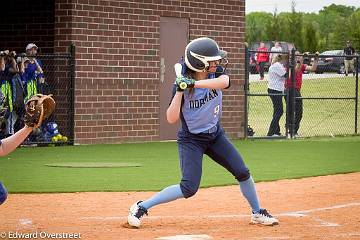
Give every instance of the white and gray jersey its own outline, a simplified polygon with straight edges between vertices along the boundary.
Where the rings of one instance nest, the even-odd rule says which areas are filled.
[[[284,66],[279,62],[277,62],[270,66],[268,74],[268,88],[274,90],[280,91],[284,91],[285,83],[285,78],[286,70]]]
[[[220,121],[222,114],[222,91],[218,89],[195,88],[190,90],[188,89],[185,90],[183,96],[180,117],[182,124],[182,129],[189,132],[193,134],[197,134],[206,132],[212,129],[218,125]],[[209,74],[208,78],[210,79],[218,77],[223,74],[223,70],[220,66],[217,74]],[[176,89],[176,85],[174,85],[173,96],[175,95]]]
[[[220,119],[222,114],[222,91],[218,89],[210,89],[198,88],[191,91],[184,91],[184,98],[183,104],[181,109],[181,113],[183,117],[183,126],[185,123],[190,133],[196,134],[204,132],[216,126]]]

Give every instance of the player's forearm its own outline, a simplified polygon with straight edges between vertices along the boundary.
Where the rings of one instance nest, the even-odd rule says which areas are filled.
[[[196,80],[194,88],[202,88],[219,89],[223,89],[229,87],[229,76],[227,75],[221,75],[220,77],[212,79],[208,79],[197,81]]]
[[[167,110],[166,114],[167,120],[170,124],[174,123],[179,119],[180,113],[181,104],[183,93],[184,92],[177,92],[172,100],[172,101]]]
[[[312,63],[312,67],[311,71],[315,72],[317,68],[318,62],[319,61],[314,61],[313,65]]]
[[[17,73],[18,71],[18,67],[16,63],[15,59],[12,59],[11,62],[11,68],[9,69],[10,73]]]
[[[318,62],[319,61],[314,61],[312,65],[313,66],[307,66],[305,69],[308,71],[315,72],[317,68]]]
[[[34,61],[37,67],[37,71],[40,71],[38,72],[43,73],[42,67],[40,65],[35,58]]]
[[[20,69],[19,70],[22,75],[25,71],[25,67],[23,59],[20,64]]]
[[[26,126],[20,130],[13,135],[7,138],[1,140],[0,151],[0,156],[4,156],[8,154],[17,148],[26,138],[31,132],[32,130],[32,128]]]

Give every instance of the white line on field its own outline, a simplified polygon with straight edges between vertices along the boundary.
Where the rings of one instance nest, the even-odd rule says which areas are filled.
[[[359,236],[360,238],[360,233],[358,232],[354,232],[356,233],[343,233],[333,234],[334,236],[341,237],[357,236]]]
[[[321,226],[330,227],[336,227],[341,226],[340,224],[328,222],[323,220],[319,218],[314,218],[315,221],[319,222]]]
[[[19,219],[19,223],[18,230],[31,229],[33,227],[33,223],[31,219],[27,219],[27,218],[25,219]]]
[[[32,225],[32,220],[30,219],[19,219],[20,226],[21,225],[27,226]]]
[[[154,239],[161,240],[208,240],[213,239],[213,238],[207,235],[203,234],[201,235],[181,235],[169,236],[156,238]]]
[[[335,209],[345,208],[357,206],[360,206],[360,202],[354,202],[356,203],[351,203],[331,206],[329,207],[317,208],[305,210],[296,211],[292,212],[286,212],[272,215],[276,216],[302,217],[307,216],[306,212],[307,213],[330,210]],[[190,219],[209,218],[242,218],[249,217],[252,215],[248,214],[224,214],[220,215],[197,215],[199,216],[193,215],[176,215],[176,218]],[[120,220],[125,220],[128,218],[124,216],[115,216],[107,217],[95,216],[93,217],[81,217],[80,220],[99,220],[103,221]],[[169,218],[173,219],[175,217],[173,216],[149,216],[148,219],[162,219]]]
[[[297,211],[293,212],[290,212],[278,214],[278,216],[293,216],[297,214],[302,215],[307,215],[304,213],[309,213],[314,212],[323,211],[335,209],[351,207],[356,206],[360,206],[360,202],[356,202],[354,203],[350,203],[346,204],[336,205],[328,207],[321,208],[317,208],[306,210]]]
[[[278,240],[287,239],[291,239],[290,237],[284,236],[270,236],[266,237],[255,237],[252,239],[256,239],[269,240]]]

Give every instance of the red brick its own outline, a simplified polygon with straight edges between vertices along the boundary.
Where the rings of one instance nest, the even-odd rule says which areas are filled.
[[[96,0],[78,0],[76,5],[64,0],[64,4],[56,4],[54,52],[68,51],[69,42],[74,42],[76,46],[76,90],[75,141],[81,143],[106,143],[134,141],[150,141],[159,140],[159,94],[158,89],[154,89],[154,85],[158,84],[159,70],[159,26],[160,16],[168,16],[189,18],[190,22],[189,30],[191,39],[205,35],[211,36],[217,30],[217,35],[213,36],[225,50],[229,51],[229,68],[234,69],[234,73],[231,77],[233,85],[231,89],[224,91],[224,114],[223,125],[230,136],[241,136],[243,132],[242,125],[244,121],[244,94],[242,86],[244,82],[244,73],[236,69],[243,68],[243,55],[245,1],[228,0],[224,2],[203,0],[199,2],[166,0],[162,1],[150,1],[132,2],[112,0],[108,1]],[[224,27],[218,28],[208,23],[214,22]],[[90,126],[97,126],[87,130],[83,125]],[[148,63],[148,67],[143,68],[144,61]],[[93,117],[90,112],[95,113]]]

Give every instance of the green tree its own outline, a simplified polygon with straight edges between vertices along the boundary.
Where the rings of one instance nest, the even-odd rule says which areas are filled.
[[[349,31],[349,40],[353,41],[352,42],[352,45],[355,49],[358,54],[360,51],[360,27],[359,29],[360,23],[360,7],[358,10],[351,15],[350,16],[348,19],[348,24],[349,28],[346,30]]]
[[[342,19],[342,24],[338,24],[334,27],[334,31],[332,35],[331,34],[332,40],[333,41],[330,41],[334,47],[334,48],[339,49],[345,48],[344,47],[347,40],[350,40],[350,31],[346,30],[349,29],[353,27],[349,26],[349,22],[345,19],[341,17]]]
[[[258,12],[254,12],[249,14],[246,16],[246,40],[249,44],[255,41],[265,41],[270,39],[267,35],[266,31],[266,27],[271,21],[272,17],[272,13]]]
[[[323,10],[320,11],[320,13],[323,12],[333,12],[340,16],[344,18],[346,18],[352,14],[352,13],[356,11],[354,10],[357,9],[353,6],[349,6],[341,5],[331,4],[331,5],[324,7]]]
[[[310,22],[309,24],[307,24],[304,30],[304,51],[308,51],[313,53],[317,51],[318,45],[317,37],[315,28],[313,26]]]
[[[338,49],[343,47],[345,41],[348,36],[348,32],[344,31],[347,27],[346,20],[355,10],[355,8],[342,5],[331,4],[331,5],[320,10],[319,15],[320,33],[321,37],[321,41],[326,49]]]
[[[292,1],[292,13],[290,14],[289,21],[289,36],[290,42],[293,42],[298,50],[303,51],[304,47],[303,48],[302,31],[302,17],[301,13],[297,13],[295,9],[296,4],[295,1]]]
[[[273,14],[272,19],[269,21],[268,22],[266,26],[266,33],[269,40],[279,40],[280,38],[280,34],[281,30],[280,27],[280,23],[279,18],[277,14],[277,10],[276,8]]]
[[[279,28],[279,38],[278,40],[289,42],[291,42],[290,37],[290,28],[289,21],[291,14],[292,13],[285,12],[278,14]]]
[[[301,51],[315,51],[313,50],[323,51],[333,49],[341,49],[344,47],[346,40],[351,40],[355,48],[360,53],[360,8],[349,6],[332,4],[320,10],[318,14],[314,13],[303,13],[295,11],[296,2],[292,0],[292,11],[278,14],[275,8],[274,14],[262,12],[251,13],[246,15],[246,40],[250,43],[257,41],[275,40],[291,42]]]

